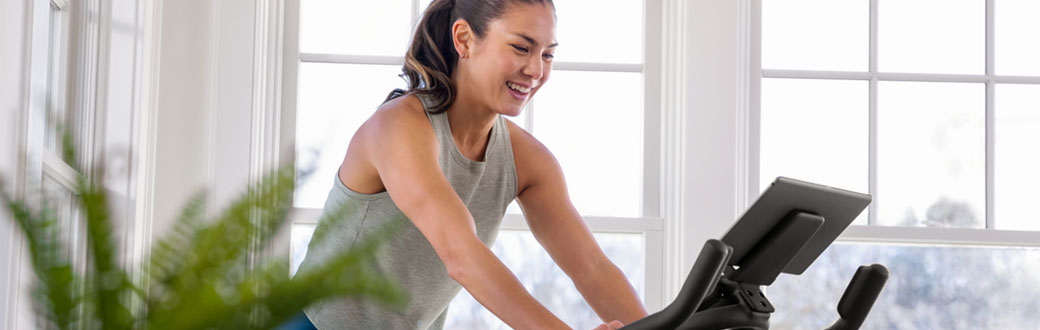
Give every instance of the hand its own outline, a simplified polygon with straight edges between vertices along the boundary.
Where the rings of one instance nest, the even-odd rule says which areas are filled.
[[[620,321],[615,320],[608,323],[602,324],[594,329],[595,330],[615,330],[619,329],[625,325],[620,322]]]

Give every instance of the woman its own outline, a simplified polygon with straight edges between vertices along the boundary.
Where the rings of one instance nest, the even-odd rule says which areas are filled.
[[[555,46],[555,9],[551,0],[435,0],[430,4],[418,26],[406,56],[403,76],[409,81],[409,91],[396,90],[358,130],[350,144],[325,207],[326,212],[351,202],[360,210],[329,230],[321,244],[311,245],[300,272],[346,250],[368,232],[403,214],[411,223],[385,242],[376,259],[376,268],[398,281],[412,299],[404,312],[389,311],[361,301],[346,299],[334,300],[305,309],[307,318],[320,329],[442,329],[449,302],[464,287],[475,299],[510,326],[517,329],[564,329],[568,326],[535,300],[489,248],[508,205],[517,198],[535,237],[570,278],[600,318],[607,322],[596,329],[614,329],[647,315],[634,290],[618,268],[606,258],[569,200],[562,172],[553,155],[531,135],[500,115],[516,116],[549,78]]]

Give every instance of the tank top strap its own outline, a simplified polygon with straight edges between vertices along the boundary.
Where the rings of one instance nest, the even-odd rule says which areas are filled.
[[[439,144],[445,149],[449,146],[454,147],[454,141],[452,136],[449,122],[445,112],[434,114],[426,110],[431,108],[433,101],[430,95],[416,93],[416,95],[422,103],[424,108],[424,112],[429,119],[432,125]]]

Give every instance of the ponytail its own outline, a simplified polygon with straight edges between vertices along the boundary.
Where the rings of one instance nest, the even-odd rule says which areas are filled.
[[[446,111],[454,101],[456,94],[456,88],[452,76],[458,61],[458,55],[455,49],[451,33],[452,25],[458,17],[455,8],[455,0],[434,0],[427,8],[418,24],[411,44],[406,54],[402,76],[407,80],[408,90],[432,96],[433,104],[428,111],[432,113],[440,113]],[[393,91],[389,98],[395,97]]]

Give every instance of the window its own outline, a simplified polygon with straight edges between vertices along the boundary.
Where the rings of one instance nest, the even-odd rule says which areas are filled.
[[[56,211],[59,234],[68,245],[66,252],[78,271],[85,270],[87,258],[86,254],[85,229],[80,220],[75,189],[76,178],[79,174],[70,160],[62,158],[62,131],[67,130],[75,142],[83,141],[82,135],[86,129],[86,121],[83,114],[78,112],[71,101],[74,97],[70,75],[75,69],[73,56],[77,50],[71,48],[75,30],[71,28],[73,14],[80,4],[62,0],[39,0],[33,2],[33,21],[46,22],[46,30],[33,30],[32,38],[33,48],[30,74],[33,81],[30,85],[30,95],[39,96],[30,98],[29,115],[42,120],[30,122],[28,134],[33,141],[29,142],[26,150],[29,155],[27,181],[31,183],[27,190],[30,197],[37,191],[42,192],[42,196]],[[45,44],[40,49],[34,46],[38,43]],[[78,145],[78,150],[82,153],[82,145]]]
[[[558,46],[551,78],[520,116],[511,119],[546,144],[562,164],[572,200],[609,257],[624,271],[639,293],[645,297],[644,279],[663,270],[646,252],[662,250],[661,242],[645,240],[646,233],[661,230],[659,191],[658,123],[654,120],[659,109],[644,97],[647,84],[658,79],[659,73],[647,70],[646,59],[660,50],[647,47],[645,23],[656,21],[641,1],[627,1],[603,5],[597,1],[556,1]],[[291,257],[295,269],[303,259],[314,226],[351,137],[392,89],[405,87],[404,81],[398,77],[412,32],[428,0],[368,2],[299,0],[298,77],[286,79],[287,92],[297,94],[295,117],[296,162],[301,174],[294,202]],[[531,234],[515,202],[508,211],[493,249],[536,297],[571,326],[591,328],[600,322],[565,275],[558,269]],[[451,305],[447,327],[501,328],[505,326],[463,291]],[[343,33],[343,31],[378,30],[380,34]],[[595,5],[598,15],[582,15]]]
[[[889,267],[893,276],[865,326],[878,329],[919,328],[989,328],[1038,323],[1029,290],[998,290],[999,285],[1021,288],[1038,287],[1039,282],[1023,274],[1038,267],[1033,246],[1040,245],[1040,226],[1029,206],[1036,197],[1040,112],[1040,71],[1035,61],[1024,60],[1040,55],[1036,41],[1039,24],[1025,15],[1040,10],[1040,4],[1028,0],[868,1],[789,0],[757,2],[761,10],[761,99],[757,115],[760,125],[758,188],[765,189],[776,176],[788,176],[873,194],[874,202],[844,235],[845,242],[834,245],[801,278],[782,277],[770,292],[779,310],[774,324],[787,328],[821,327],[834,320],[834,305],[858,265],[881,261]],[[805,286],[821,296],[808,299],[801,293]]]
[[[50,233],[63,242],[62,257],[70,262],[73,272],[83,276],[89,265],[86,227],[81,218],[76,189],[77,179],[81,174],[76,168],[86,168],[87,160],[77,163],[63,157],[63,134],[69,134],[81,160],[89,159],[91,138],[94,133],[92,108],[85,107],[86,99],[93,93],[94,79],[88,79],[86,54],[96,54],[96,40],[85,37],[88,22],[84,18],[91,9],[91,4],[73,0],[35,0],[26,2],[28,16],[26,19],[28,54],[27,104],[25,109],[24,144],[20,145],[26,157],[18,160],[24,168],[23,177],[17,179],[24,183],[21,198],[38,207],[45,207],[52,211],[56,224]],[[19,278],[29,264],[13,263],[12,274],[16,280],[11,283],[11,306],[30,305],[20,293]],[[88,310],[81,308],[74,312],[83,320],[89,320]],[[17,327],[27,319],[16,318],[10,325]],[[78,288],[80,294],[86,294],[85,288]],[[16,313],[17,307],[7,312]]]

